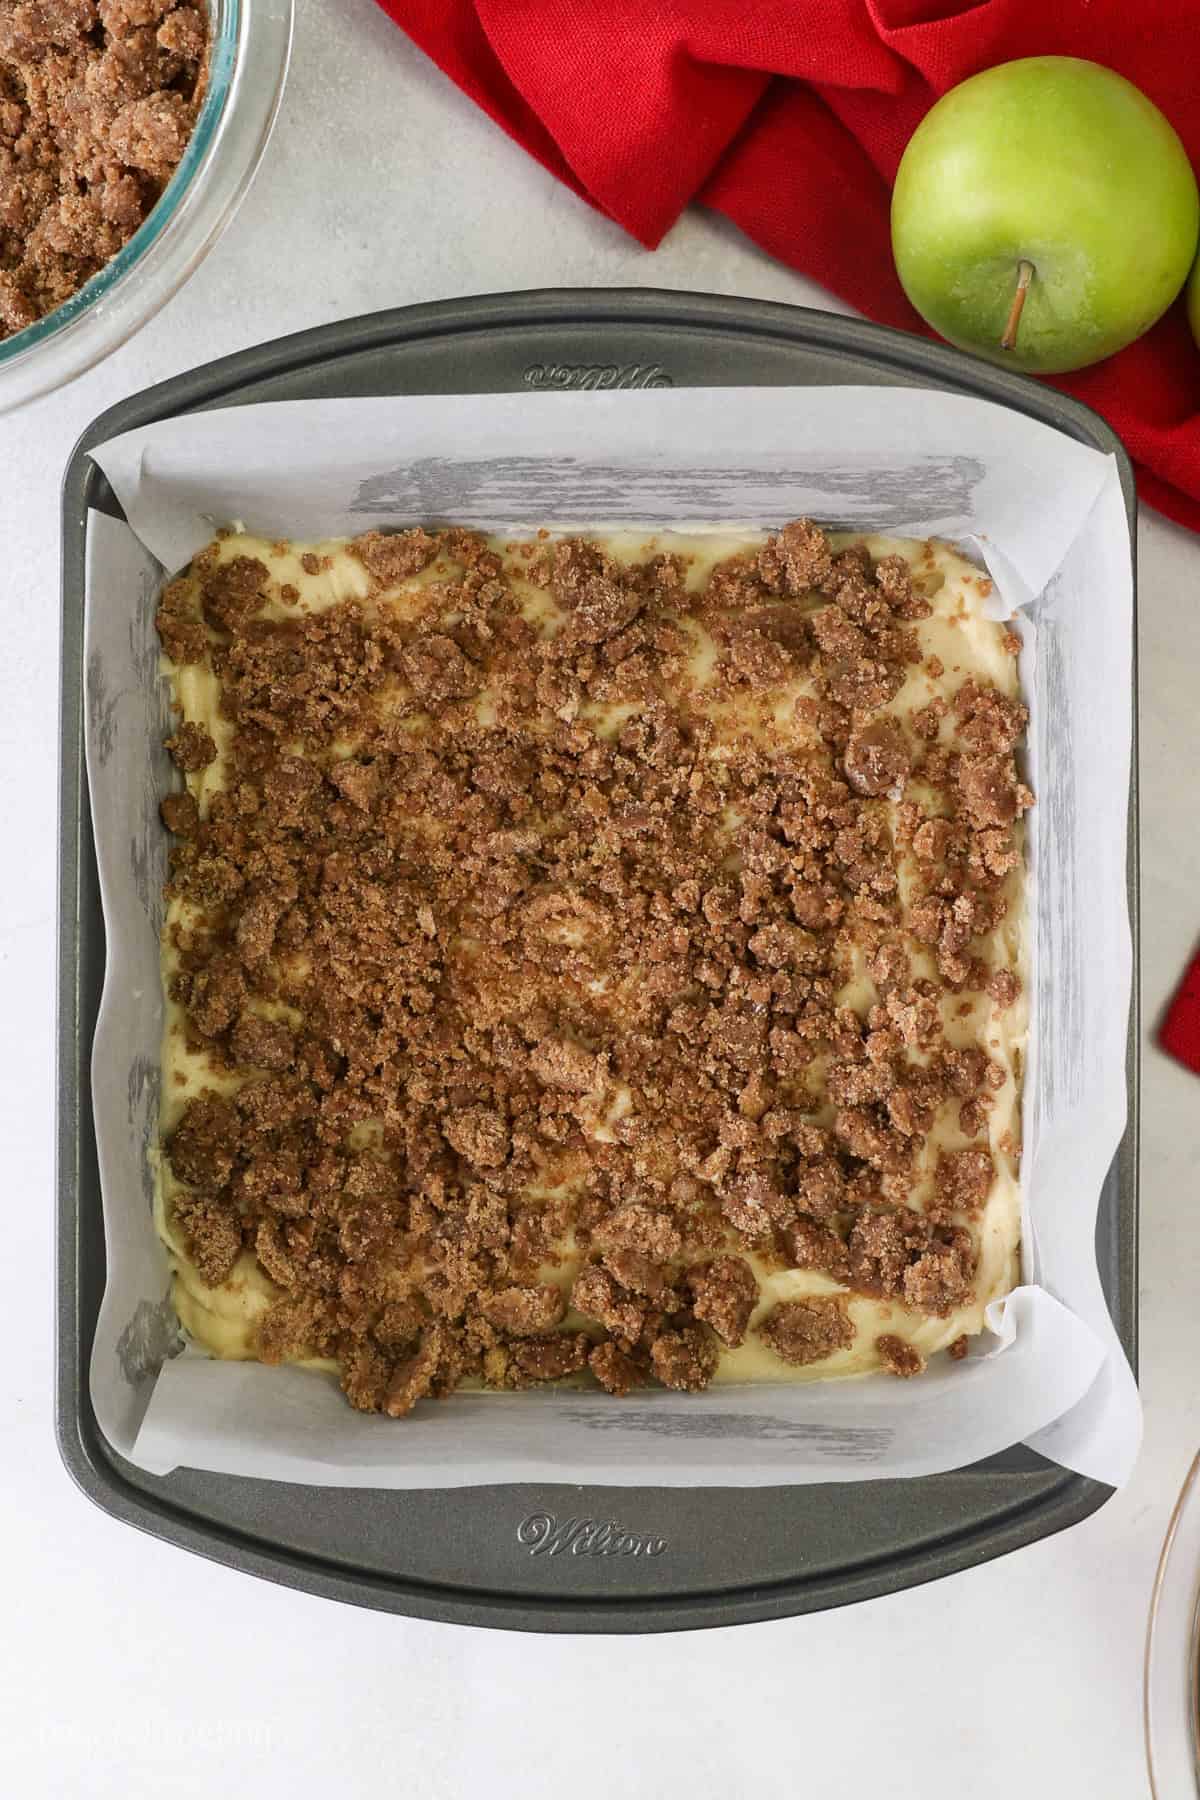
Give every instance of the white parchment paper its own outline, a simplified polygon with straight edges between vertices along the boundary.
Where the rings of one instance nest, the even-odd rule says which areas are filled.
[[[87,760],[107,934],[106,982],[94,1048],[93,1084],[109,1271],[91,1367],[92,1396],[100,1425],[119,1452],[154,1473],[180,1466],[342,1486],[417,1487],[512,1481],[749,1485],[917,1475],[967,1464],[1023,1440],[1064,1465],[1119,1486],[1131,1469],[1141,1433],[1138,1394],[1103,1301],[1093,1244],[1099,1195],[1126,1121],[1125,1053],[1132,966],[1124,871],[1132,712],[1130,547],[1115,462],[997,405],[932,392],[846,387],[424,397],[283,403],[198,413],[125,435],[94,451],[130,521],[91,515],[87,567]],[[153,620],[157,587],[230,521],[266,535],[310,538],[447,520],[484,527],[732,524],[775,527],[802,514],[829,525],[961,540],[985,561],[997,585],[997,612],[1015,615],[1025,641],[1020,673],[1031,712],[1028,760],[1038,802],[1029,818],[1034,974],[1025,1113],[1023,1286],[989,1310],[989,1327],[965,1362],[905,1384],[883,1375],[842,1382],[723,1387],[695,1396],[648,1390],[622,1402],[582,1390],[460,1395],[400,1422],[353,1413],[331,1381],[302,1370],[216,1362],[183,1345],[167,1295],[167,1265],[154,1233],[147,1151],[156,1138],[161,1022],[158,945],[167,844],[156,810],[173,777],[160,743],[169,723]]]

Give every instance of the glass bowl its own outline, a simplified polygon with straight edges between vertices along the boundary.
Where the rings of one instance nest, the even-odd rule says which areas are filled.
[[[0,412],[8,411],[74,379],[125,342],[163,306],[189,276],[229,222],[248,189],[269,138],[282,95],[291,48],[294,0],[208,0],[211,35],[209,82],[196,126],[179,164],[156,206],[122,250],[58,309],[0,342]]]
[[[1144,1726],[1150,1788],[1154,1800],[1197,1800],[1200,1795],[1200,1458],[1197,1454],[1188,1471],[1168,1525],[1153,1587],[1145,1651],[1144,1682]]]

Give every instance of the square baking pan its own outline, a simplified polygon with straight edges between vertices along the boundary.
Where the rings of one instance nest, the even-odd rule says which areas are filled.
[[[929,342],[842,317],[778,304],[649,290],[548,290],[415,306],[321,327],[203,366],[124,401],[96,419],[77,444],[64,477],[58,1035],[58,1445],[71,1475],[104,1511],[163,1539],[259,1576],[343,1601],[436,1620],[542,1631],[635,1632],[727,1625],[817,1610],[906,1588],[1019,1548],[1089,1516],[1112,1491],[1018,1446],[974,1466],[920,1479],[738,1489],[527,1485],[396,1491],[315,1487],[178,1469],[163,1478],[141,1472],[115,1452],[99,1431],[89,1397],[88,1364],[105,1277],[105,1251],[88,1067],[104,972],[105,944],[83,757],[83,583],[87,511],[121,512],[88,448],[120,433],[173,415],[252,402],[333,397],[690,385],[861,385],[938,387],[1008,406],[1118,459],[1132,547],[1136,505],[1131,466],[1118,440],[1097,416],[1053,389]],[[1096,1246],[1102,1282],[1120,1340],[1136,1369],[1138,1013],[1136,983],[1128,1036],[1128,1125],[1100,1197]],[[1136,707],[1128,843],[1129,909],[1138,966]]]

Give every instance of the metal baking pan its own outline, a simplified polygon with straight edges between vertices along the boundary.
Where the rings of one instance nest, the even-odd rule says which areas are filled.
[[[818,1610],[903,1589],[1009,1552],[1081,1520],[1102,1505],[1111,1491],[1019,1448],[955,1472],[912,1480],[742,1490],[513,1486],[433,1491],[336,1490],[179,1470],[164,1478],[145,1475],[112,1451],[97,1428],[88,1393],[88,1362],[106,1268],[89,1080],[89,1059],[106,949],[83,764],[82,670],[85,515],[90,507],[120,511],[87,448],[124,430],[192,410],[306,397],[681,385],[930,385],[1000,402],[1118,458],[1132,537],[1136,502],[1128,457],[1102,420],[1053,389],[934,344],[845,318],[777,304],[649,290],[531,291],[411,307],[321,327],[196,369],[124,401],[95,420],[75,448],[64,479],[58,1066],[58,1441],[68,1469],[85,1492],[112,1516],[222,1563],[327,1597],[428,1619],[542,1631],[641,1632],[725,1625]],[[1132,1361],[1136,1361],[1138,1021],[1135,996],[1128,1047],[1129,1125],[1105,1184],[1096,1231],[1100,1269],[1116,1328]],[[1135,772],[1129,812],[1129,896],[1136,951],[1138,906]],[[604,1555],[617,1533],[640,1540],[638,1554]]]

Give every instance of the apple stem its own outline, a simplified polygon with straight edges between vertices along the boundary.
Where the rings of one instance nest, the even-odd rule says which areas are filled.
[[[1023,259],[1019,262],[1017,283],[1008,317],[1000,341],[1000,347],[1004,350],[1011,350],[1015,347],[1017,330],[1028,291],[1035,271],[1031,262]]]

